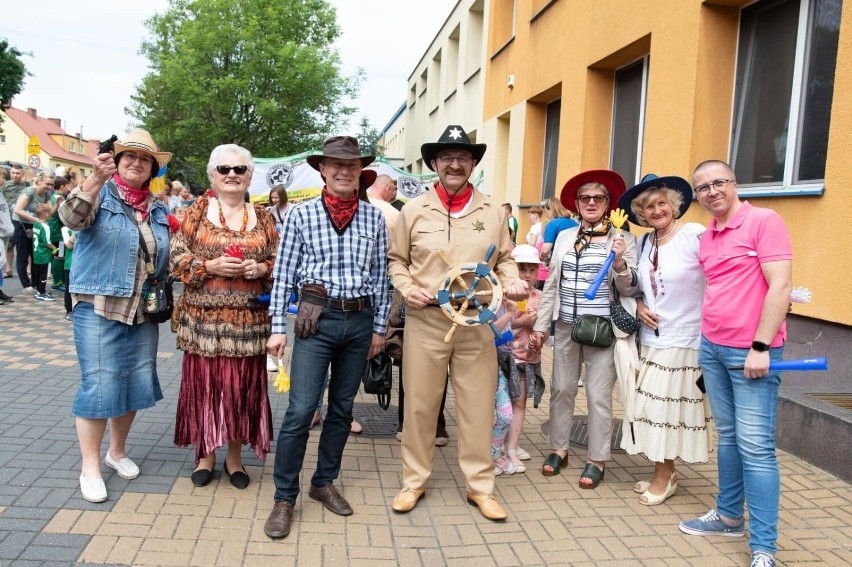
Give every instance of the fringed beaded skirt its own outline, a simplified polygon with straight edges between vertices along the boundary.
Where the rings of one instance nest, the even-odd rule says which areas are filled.
[[[262,461],[269,451],[272,434],[271,410],[267,392],[266,355],[240,357],[206,357],[196,354],[184,353],[181,382],[177,410],[174,442],[178,446],[196,445],[195,464],[203,457],[232,440],[239,440],[250,445],[255,455]]]

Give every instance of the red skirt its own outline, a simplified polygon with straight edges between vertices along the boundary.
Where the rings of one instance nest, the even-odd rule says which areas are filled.
[[[206,357],[185,352],[182,364],[182,377],[178,401],[174,441],[177,446],[183,447],[196,445],[196,462],[230,441],[235,440],[250,444],[258,459],[263,460],[269,451],[272,434],[271,410],[267,392],[266,355],[236,358],[232,357]]]

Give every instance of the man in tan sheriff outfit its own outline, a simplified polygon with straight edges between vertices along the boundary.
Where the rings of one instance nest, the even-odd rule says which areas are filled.
[[[528,297],[528,285],[519,279],[516,266],[511,257],[512,242],[501,206],[474,189],[468,179],[486,150],[486,144],[473,144],[461,126],[450,125],[436,142],[421,145],[422,162],[438,174],[439,180],[430,191],[408,202],[401,211],[389,249],[389,272],[395,288],[404,296],[407,308],[405,330],[403,380],[406,398],[402,444],[403,468],[403,488],[393,500],[392,507],[396,512],[409,512],[424,494],[431,475],[435,442],[435,426],[449,365],[456,405],[459,434],[459,464],[467,483],[467,498],[489,520],[504,520],[508,515],[492,495],[495,481],[491,450],[491,442],[497,374],[497,359],[493,333],[488,325],[458,327],[449,345],[443,339],[453,325],[436,302],[436,294],[449,267],[482,262],[490,245],[498,247],[488,262],[504,287],[506,297],[517,300]]]

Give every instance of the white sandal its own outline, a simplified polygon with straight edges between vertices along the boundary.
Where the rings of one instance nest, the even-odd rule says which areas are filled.
[[[525,473],[527,469],[521,460],[520,453],[520,449],[518,450],[506,449],[506,457],[513,466],[516,473]]]

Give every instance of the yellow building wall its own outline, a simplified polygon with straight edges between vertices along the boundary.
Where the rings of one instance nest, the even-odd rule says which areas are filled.
[[[542,1],[517,0],[514,36],[508,41],[488,36],[483,112],[483,132],[498,132],[497,121],[509,122],[526,133],[521,146],[503,151],[523,169],[515,175],[490,180],[493,197],[527,205],[540,202],[545,104],[561,97],[561,110],[556,195],[568,178],[583,170],[609,167],[614,70],[645,56],[650,56],[640,175],[651,172],[661,175],[678,175],[690,180],[693,167],[707,158],[728,160],[740,9],[748,0],[705,2],[698,0],[613,0],[607,1],[553,0],[542,9]],[[848,227],[852,213],[852,170],[846,162],[852,154],[852,98],[846,94],[852,89],[852,10],[842,10],[824,194],[820,196],[754,197],[748,199],[756,206],[774,209],[782,215],[793,238],[793,285],[809,287],[814,293],[813,304],[794,307],[797,314],[852,326],[852,296],[842,275],[850,269],[852,234]],[[684,219],[708,225],[710,217],[695,202]],[[525,212],[518,214],[521,236],[529,226]],[[507,88],[507,76],[514,75],[513,88]],[[485,139],[491,152],[493,139]],[[527,105],[524,117],[517,111]]]

